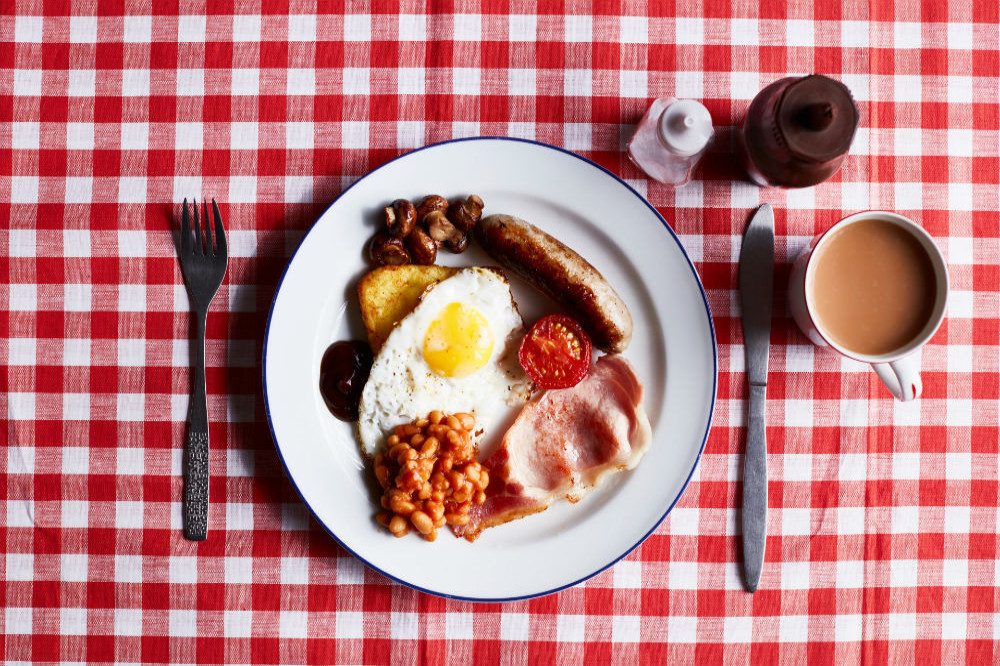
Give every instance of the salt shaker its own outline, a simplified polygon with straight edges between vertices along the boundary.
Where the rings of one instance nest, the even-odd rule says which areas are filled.
[[[694,100],[680,100],[670,97],[663,97],[655,100],[645,114],[628,144],[629,158],[650,177],[669,185],[682,186],[689,182],[692,171],[707,149],[714,137],[711,115],[706,107]]]

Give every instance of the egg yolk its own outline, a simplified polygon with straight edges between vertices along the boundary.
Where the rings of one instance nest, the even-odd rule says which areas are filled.
[[[486,365],[491,356],[494,343],[492,331],[485,317],[475,308],[465,306],[460,303],[451,303],[442,309],[429,327],[425,336],[423,352],[425,360],[434,372],[445,377],[462,377],[471,374]]]

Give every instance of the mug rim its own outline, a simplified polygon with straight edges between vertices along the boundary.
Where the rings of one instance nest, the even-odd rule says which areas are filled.
[[[902,215],[890,211],[868,210],[855,213],[841,219],[817,237],[809,253],[804,272],[803,287],[806,310],[816,332],[829,346],[845,356],[868,364],[893,362],[916,352],[932,338],[944,321],[950,293],[950,283],[947,265],[943,254],[931,235],[918,223]],[[933,314],[919,335],[902,347],[880,355],[865,355],[849,349],[832,340],[815,315],[810,285],[814,277],[814,259],[823,244],[828,242],[833,232],[866,219],[878,219],[891,222],[905,229],[920,241],[934,266],[938,285]]]

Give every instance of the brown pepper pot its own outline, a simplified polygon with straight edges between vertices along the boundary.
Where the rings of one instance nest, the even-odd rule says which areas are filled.
[[[806,187],[818,184],[833,175],[840,167],[849,149],[860,120],[859,112],[846,85],[824,75],[780,79],[765,88],[751,102],[739,132],[738,147],[740,159],[751,179],[757,184],[787,187]]]

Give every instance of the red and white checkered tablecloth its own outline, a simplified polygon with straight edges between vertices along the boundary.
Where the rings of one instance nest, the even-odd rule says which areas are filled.
[[[532,3],[480,0],[466,13],[433,10],[438,3],[313,3],[152,1],[91,3],[18,0],[0,4],[0,289],[3,436],[0,532],[3,602],[2,658],[8,662],[567,663],[1000,663],[998,446],[1000,394],[1000,12],[995,2],[796,3],[723,1],[560,3],[538,15]],[[266,426],[259,368],[266,315],[281,271],[302,235],[345,186],[394,156],[428,143],[471,134],[532,138],[579,152],[623,176],[670,220],[703,278],[715,316],[720,361],[718,401],[711,435],[692,483],[663,526],[624,561],[578,587],[532,601],[485,605],[436,599],[390,582],[343,552],[310,516],[284,474]],[[769,388],[769,542],[760,591],[742,591],[738,514],[745,414],[744,360],[735,288],[739,239],[750,210],[765,200],[776,206],[778,292],[787,284],[788,261],[814,235],[848,213],[870,208],[896,210],[918,221],[937,239],[949,262],[952,289],[948,319],[922,354],[924,397],[911,404],[896,403],[866,367],[809,345],[777,300]],[[816,71],[839,77],[850,87],[862,112],[862,126],[840,174],[813,189],[760,189],[741,179],[729,132],[759,89],[777,78]],[[180,534],[181,460],[189,386],[189,305],[171,238],[182,197],[217,197],[229,230],[230,267],[209,321],[207,351],[213,500],[209,541],[191,544]],[[719,128],[719,139],[690,186],[675,191],[647,180],[623,156],[623,142],[651,99],[664,94],[704,100]]]

